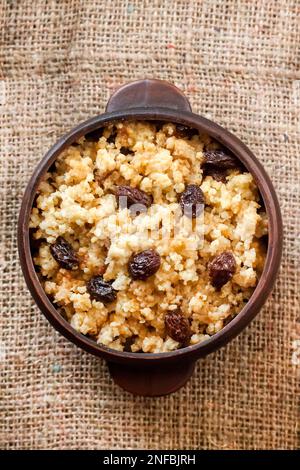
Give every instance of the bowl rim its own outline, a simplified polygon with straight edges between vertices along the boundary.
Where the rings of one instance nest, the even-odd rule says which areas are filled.
[[[274,187],[268,175],[262,165],[246,145],[233,134],[216,123],[192,112],[156,107],[143,107],[104,113],[93,117],[81,123],[62,136],[48,151],[36,166],[24,193],[19,214],[18,227],[18,244],[20,263],[27,286],[33,298],[41,311],[56,330],[76,345],[93,355],[103,357],[110,361],[121,363],[152,365],[158,361],[165,363],[187,358],[195,360],[208,354],[225,345],[242,331],[257,314],[265,302],[273,287],[280,264],[282,249],[282,221],[280,208]],[[247,303],[239,313],[221,330],[206,340],[198,344],[169,352],[159,353],[136,353],[113,350],[104,345],[100,344],[78,332],[68,323],[53,305],[45,293],[35,270],[30,248],[29,219],[37,188],[44,175],[57,157],[62,151],[80,137],[110,122],[124,120],[153,120],[171,122],[192,127],[207,134],[227,148],[239,159],[253,176],[255,180],[263,200],[268,217],[269,228],[267,253],[263,271],[255,290]]]

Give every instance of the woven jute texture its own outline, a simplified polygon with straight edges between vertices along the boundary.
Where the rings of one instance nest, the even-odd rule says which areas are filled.
[[[299,110],[300,99],[299,46],[300,41],[299,26],[300,3],[296,0],[210,0],[206,1],[116,0],[56,0],[0,0],[0,138],[1,168],[0,179],[1,209],[0,364],[1,392],[0,448],[10,449],[297,449],[298,387],[300,353],[299,302],[300,165]],[[198,362],[195,373],[187,386],[171,396],[158,398],[133,397],[113,384],[104,361],[93,357],[80,350],[56,333],[36,307],[28,292],[20,270],[16,244],[16,223],[23,191],[36,164],[59,136],[79,122],[103,111],[110,92],[125,81],[145,77],[168,79],[182,89],[190,99],[194,111],[212,119],[234,132],[254,151],[270,174],[278,193],[284,219],[285,241],[281,272],[274,290],[266,306],[248,328],[225,348]]]

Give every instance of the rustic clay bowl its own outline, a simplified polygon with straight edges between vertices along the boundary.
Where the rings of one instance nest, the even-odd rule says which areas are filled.
[[[244,329],[249,322],[256,316],[266,300],[273,286],[280,262],[282,246],[282,224],[279,204],[272,184],[265,170],[253,154],[239,139],[217,124],[191,112],[191,107],[186,97],[175,87],[167,82],[156,80],[141,80],[124,85],[112,95],[107,105],[105,113],[94,117],[80,124],[62,137],[47,153],[36,168],[25,191],[20,212],[18,227],[18,243],[21,265],[27,285],[37,305],[53,326],[68,339],[83,349],[96,356],[106,359],[111,374],[115,382],[125,389],[135,394],[151,396],[162,395],[173,392],[185,384],[193,372],[195,361],[225,345]],[[251,298],[239,314],[219,332],[207,340],[199,344],[170,352],[157,354],[120,352],[99,344],[74,330],[54,306],[45,293],[34,268],[30,246],[29,217],[39,183],[58,155],[68,146],[82,136],[102,126],[110,121],[130,118],[140,120],[155,120],[179,123],[199,130],[208,134],[230,150],[243,164],[254,177],[261,194],[267,212],[269,224],[268,249],[263,273]]]

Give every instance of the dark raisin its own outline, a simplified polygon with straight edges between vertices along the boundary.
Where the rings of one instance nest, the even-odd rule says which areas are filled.
[[[193,137],[197,132],[196,130],[187,126],[179,124],[177,124],[176,127],[176,137],[183,138],[187,138],[189,139]]]
[[[70,244],[61,236],[56,239],[55,243],[50,246],[50,251],[53,257],[59,264],[63,268],[67,270],[72,270],[78,268],[79,262],[78,258],[75,252]]]
[[[204,171],[203,175],[205,179],[206,176],[211,176],[215,181],[226,183],[226,171],[222,170],[219,169],[212,166],[208,166],[205,168],[204,166]]]
[[[220,254],[213,259],[208,265],[209,274],[211,278],[212,285],[218,289],[219,289],[231,279],[236,270],[236,262],[232,252],[227,251]]]
[[[87,290],[90,295],[91,299],[99,301],[104,303],[108,303],[112,302],[116,299],[117,295],[117,291],[113,288],[111,284],[113,282],[108,282],[104,281],[102,276],[94,276],[88,281],[87,286]]]
[[[178,308],[177,310],[169,312],[165,315],[165,323],[166,333],[174,340],[182,344],[187,343],[191,335],[190,325],[188,319],[182,315],[181,311]]]
[[[128,265],[128,270],[130,275],[132,279],[137,280],[144,280],[153,275],[157,272],[159,268],[161,263],[160,256],[156,251],[152,249],[146,250],[133,255],[130,259]]]
[[[193,184],[188,184],[184,192],[179,195],[179,201],[183,214],[190,218],[194,218],[199,216],[203,210],[204,200],[204,196],[200,186]]]
[[[143,191],[139,189],[128,186],[119,186],[117,189],[116,194],[118,198],[119,202],[119,207],[122,208],[126,207],[129,208],[133,205],[137,204],[144,207],[140,207],[140,209],[145,209],[150,207],[152,203],[152,196],[148,195]],[[139,209],[138,207],[135,209]]]
[[[98,142],[101,137],[102,137],[103,133],[103,128],[98,128],[90,132],[85,135],[85,139],[92,142]]]
[[[125,147],[121,147],[120,149],[120,153],[121,153],[126,156],[129,155],[133,155],[134,153],[133,151]]]
[[[215,150],[204,150],[204,158],[205,158],[203,167],[204,173],[204,177],[208,176],[212,176],[216,181],[220,181],[226,184],[226,177],[228,173],[228,170],[243,167],[240,163],[233,155],[226,151],[221,149]]]
[[[238,167],[239,163],[237,159],[231,154],[223,150],[219,149],[215,150],[205,150],[204,153],[204,159],[205,157],[204,165],[207,166],[212,166],[218,169],[228,170],[229,169],[234,169]]]

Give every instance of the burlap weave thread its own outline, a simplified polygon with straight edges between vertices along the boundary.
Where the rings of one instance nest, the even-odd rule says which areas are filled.
[[[0,291],[0,448],[7,449],[149,449],[293,449],[297,447],[300,347],[299,306],[300,160],[299,110],[300,96],[299,45],[300,41],[299,0],[176,0],[172,1],[152,0],[47,0],[0,0],[0,145],[1,159],[0,182],[1,205],[0,244],[1,276]],[[198,362],[195,374],[186,387],[171,396],[155,399],[134,397],[124,392],[112,383],[105,363],[81,351],[55,332],[33,303],[25,285],[19,266],[16,244],[16,222],[23,191],[35,165],[59,136],[79,122],[103,111],[111,90],[126,81],[145,77],[165,78],[181,88],[190,99],[193,110],[216,121],[242,138],[265,165],[277,189],[284,219],[285,241],[280,277],[266,306],[253,323],[226,348]]]

